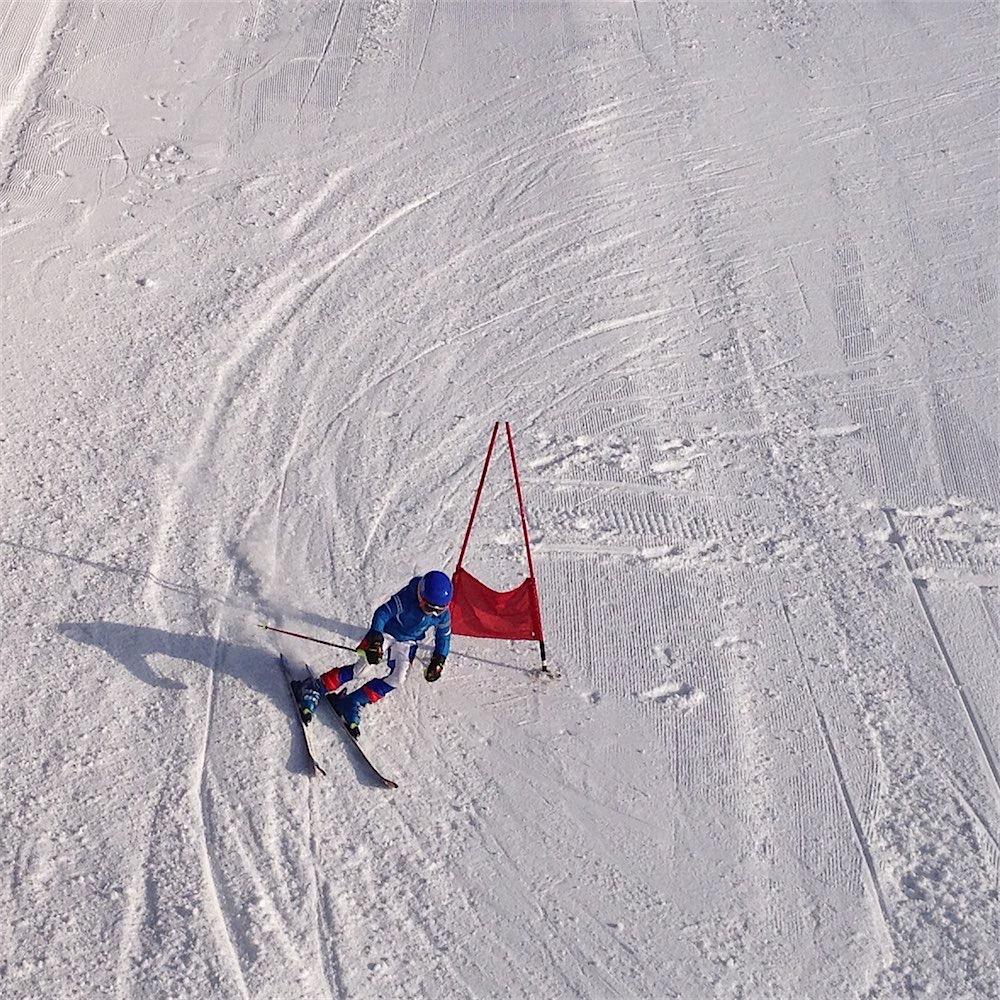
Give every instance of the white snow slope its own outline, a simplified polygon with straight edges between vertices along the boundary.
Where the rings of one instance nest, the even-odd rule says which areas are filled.
[[[998,5],[987,3],[536,3],[385,0],[61,3],[0,3],[4,620],[0,680],[0,996],[21,998],[992,998],[1000,995],[1000,684],[1000,404],[998,400]],[[367,712],[364,740],[400,789],[375,788],[327,719],[315,730],[329,777],[311,779],[274,653],[321,668],[350,656],[257,630],[260,621],[346,643],[362,636],[373,607],[417,571],[454,564],[493,421],[511,420],[520,452],[551,657],[562,678],[540,681],[533,645],[458,639],[440,684],[420,676]],[[494,587],[514,586],[525,570],[507,462],[499,455],[468,566]]]

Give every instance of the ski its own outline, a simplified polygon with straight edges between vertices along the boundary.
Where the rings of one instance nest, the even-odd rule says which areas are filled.
[[[338,720],[343,728],[345,733],[352,743],[360,756],[364,761],[374,776],[378,778],[386,788],[393,789],[398,788],[398,784],[380,772],[361,746],[358,739],[349,728],[346,722],[338,716]]]
[[[293,704],[295,717],[301,730],[306,750],[312,769],[313,775],[318,774],[326,776],[326,772],[317,759],[312,746],[307,723],[302,719],[299,703],[292,685],[294,678],[282,654],[279,654],[279,662],[285,677]]]
[[[398,789],[398,784],[383,774],[369,757],[361,745],[358,739],[351,731],[347,724],[330,703],[328,698],[324,698],[331,710],[340,725],[362,759],[373,775],[388,789]],[[313,671],[307,666],[311,676]]]

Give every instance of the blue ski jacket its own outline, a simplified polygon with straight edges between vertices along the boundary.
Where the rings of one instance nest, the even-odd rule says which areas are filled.
[[[373,616],[371,628],[390,635],[400,641],[421,641],[430,627],[435,629],[434,653],[446,658],[450,650],[451,636],[451,611],[447,610],[439,615],[428,615],[421,609],[417,594],[420,577],[413,577],[406,586],[377,608]]]

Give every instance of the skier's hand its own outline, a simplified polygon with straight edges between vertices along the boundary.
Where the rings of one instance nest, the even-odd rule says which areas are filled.
[[[429,682],[437,681],[440,677],[445,663],[445,657],[438,654],[434,654],[425,669],[424,673],[425,679]]]
[[[366,659],[369,664],[376,664],[380,663],[383,655],[384,643],[384,638],[383,633],[375,629],[371,629],[366,635],[359,646],[359,650],[364,652]]]

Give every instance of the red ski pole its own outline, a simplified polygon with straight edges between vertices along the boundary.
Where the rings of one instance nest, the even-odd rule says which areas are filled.
[[[265,630],[303,639],[309,641],[353,652],[358,652],[357,647],[324,640],[311,636],[285,630],[261,623],[258,627]]]

